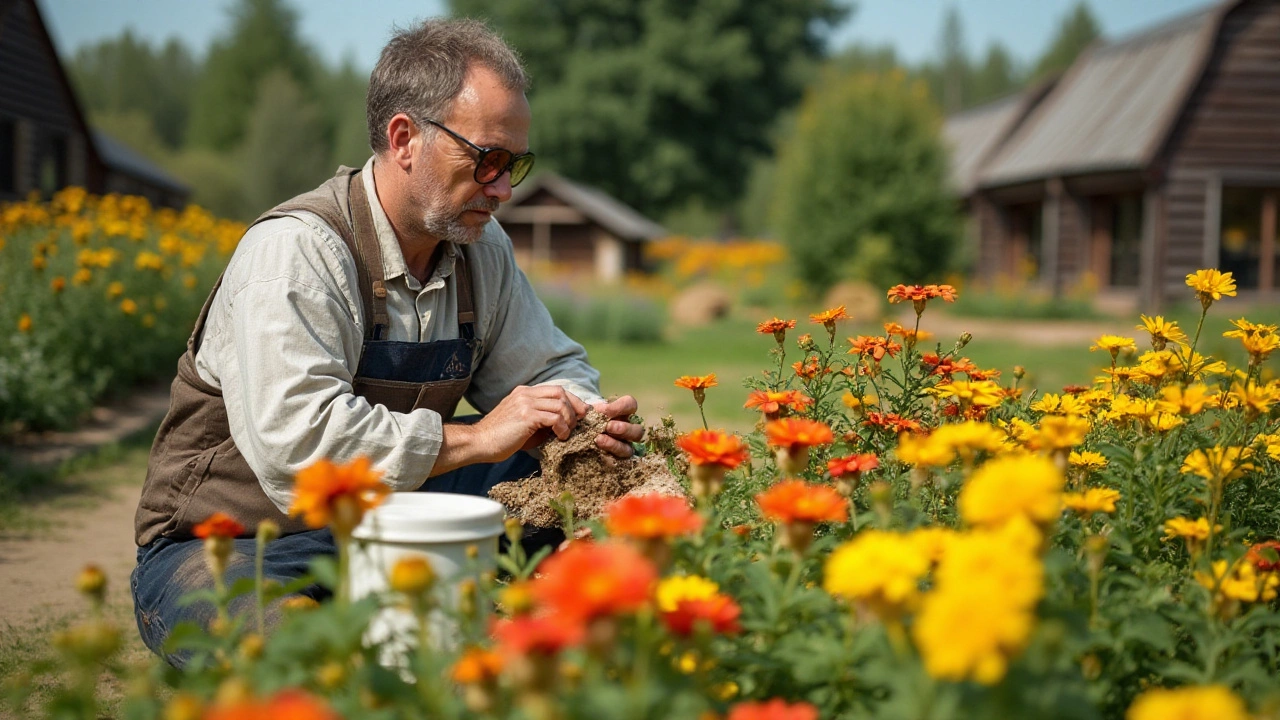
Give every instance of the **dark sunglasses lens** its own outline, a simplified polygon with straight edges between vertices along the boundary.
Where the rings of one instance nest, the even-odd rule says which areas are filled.
[[[534,164],[535,157],[531,154],[526,154],[516,159],[511,169],[511,176],[510,180],[513,187],[519,185],[528,175]]]
[[[493,182],[505,171],[512,158],[511,152],[503,149],[495,149],[484,152],[479,159],[475,174],[476,181],[482,184]]]

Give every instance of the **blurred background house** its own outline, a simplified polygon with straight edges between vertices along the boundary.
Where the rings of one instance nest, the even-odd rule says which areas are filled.
[[[46,196],[68,185],[82,186],[94,193],[123,193],[146,196],[155,206],[183,207],[191,189],[122,143],[101,132],[93,130],[85,118],[34,0],[0,0],[0,201],[19,199],[34,191]]]
[[[1267,0],[1225,2],[1110,43],[1099,43],[1085,51],[1061,77],[1003,99],[948,117],[944,132],[954,150],[951,183],[964,200],[978,244],[978,273],[987,276],[1027,273],[1057,293],[1089,274],[1105,295],[1154,308],[1182,289],[1184,276],[1202,266],[1231,271],[1244,295],[1270,293],[1276,286],[1277,207],[1280,203],[1280,3]]]

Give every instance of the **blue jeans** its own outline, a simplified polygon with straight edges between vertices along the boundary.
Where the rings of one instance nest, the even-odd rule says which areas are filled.
[[[208,601],[179,605],[181,597],[193,591],[212,589],[214,584],[203,553],[203,539],[177,540],[161,537],[138,550],[137,565],[131,576],[131,586],[138,629],[146,646],[176,667],[182,667],[189,658],[183,653],[166,653],[163,648],[171,630],[183,622],[193,622],[207,629],[216,615],[216,607]],[[264,554],[264,578],[286,585],[307,573],[312,558],[337,553],[331,532],[326,528],[283,536],[267,545]],[[539,467],[538,461],[526,452],[519,452],[499,463],[466,466],[428,480],[419,490],[485,496],[495,484],[532,475]],[[237,580],[254,577],[255,539],[236,539],[225,576],[226,586],[231,587]],[[228,609],[233,616],[253,612],[254,596],[248,593],[232,600]],[[523,544],[528,548],[559,541],[564,536],[553,533],[533,533]],[[282,598],[267,606],[265,619],[268,630],[281,621]],[[330,594],[327,588],[312,584],[295,594],[321,600]]]

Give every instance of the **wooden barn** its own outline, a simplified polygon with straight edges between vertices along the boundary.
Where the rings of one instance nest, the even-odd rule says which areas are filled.
[[[1101,295],[1149,310],[1185,295],[1184,276],[1204,266],[1233,272],[1244,297],[1267,297],[1277,286],[1278,207],[1280,203],[1280,3],[1275,0],[1231,0],[1125,38],[1089,48],[1062,77],[1013,96],[948,118],[945,134],[953,149],[952,184],[965,201],[977,245],[979,277],[1023,276],[1058,292],[1087,279],[1097,283]]]
[[[24,198],[33,191],[46,197],[68,185],[82,186],[94,193],[120,192],[146,196],[154,205],[182,207],[191,190],[131,150],[103,134],[95,134],[86,121],[34,0],[0,0],[0,201]]]
[[[516,188],[511,199],[495,215],[512,239],[517,260],[525,270],[535,266],[549,266],[576,274],[591,275],[602,282],[615,282],[628,273],[645,270],[643,249],[646,242],[667,235],[664,229],[635,210],[600,190],[577,183],[550,172],[541,172]]]

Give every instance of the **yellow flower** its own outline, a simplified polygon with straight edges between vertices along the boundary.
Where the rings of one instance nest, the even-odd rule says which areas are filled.
[[[942,559],[948,545],[957,535],[956,531],[946,527],[930,525],[918,528],[908,533],[907,537],[914,544],[918,551],[925,555],[932,563],[936,564]]]
[[[1248,460],[1253,454],[1251,447],[1223,447],[1216,446],[1206,449],[1195,450],[1186,457],[1180,472],[1197,475],[1209,481],[1228,481],[1241,477],[1245,472],[1257,468]]]
[[[1277,596],[1276,588],[1280,585],[1280,577],[1275,573],[1266,573],[1263,577],[1259,578],[1253,564],[1245,561],[1238,561],[1231,567],[1225,559],[1212,562],[1212,573],[1197,571],[1194,575],[1196,582],[1226,599],[1244,602],[1271,601]]]
[[[1250,356],[1252,362],[1256,363],[1265,360],[1273,352],[1280,347],[1280,336],[1269,334],[1256,334],[1243,338],[1242,343],[1245,350]]]
[[[1086,516],[1098,512],[1111,513],[1115,512],[1115,503],[1122,497],[1118,491],[1108,488],[1090,488],[1082,493],[1068,493],[1063,496],[1063,503],[1069,509]]]
[[[1095,471],[1100,470],[1106,467],[1108,462],[1105,456],[1099,453],[1090,451],[1072,451],[1068,457],[1068,464],[1073,467],[1082,468],[1088,471]]]
[[[933,442],[930,436],[921,435],[912,433],[901,433],[899,439],[895,454],[900,461],[921,468],[947,466],[955,457],[955,451],[947,444]]]
[[[424,593],[434,584],[436,577],[433,567],[425,557],[416,555],[405,555],[395,562],[389,574],[389,586],[392,591],[416,596]]]
[[[1249,716],[1245,703],[1228,688],[1220,685],[1195,687],[1186,687],[1174,689],[1156,688],[1148,690],[1137,697],[1126,713],[1125,720],[1248,720]]]
[[[183,276],[182,281],[185,288],[190,289],[194,289],[198,283],[198,279],[194,274],[188,273]]]
[[[1156,402],[1156,406],[1159,411],[1182,415],[1194,415],[1203,411],[1210,398],[1208,389],[1205,385],[1197,383],[1184,388],[1177,385],[1167,386],[1161,390],[1162,399]]]
[[[1167,321],[1161,316],[1149,317],[1141,314],[1142,325],[1136,326],[1140,330],[1145,329],[1150,335],[1153,348],[1158,351],[1163,349],[1169,342],[1181,342],[1186,340],[1186,336],[1176,323]]]
[[[659,582],[655,594],[659,610],[663,612],[674,612],[681,601],[692,600],[705,600],[713,598],[719,592],[719,586],[714,582],[702,577],[694,575],[687,576],[676,576],[665,578]]]
[[[1184,424],[1185,420],[1181,416],[1171,413],[1162,412],[1154,414],[1147,418],[1148,425],[1154,430],[1160,433],[1164,433]]]
[[[81,268],[76,271],[72,278],[72,281],[75,285],[80,286],[86,285],[92,281],[92,271],[86,268]]]
[[[135,268],[139,270],[148,270],[159,271],[164,269],[164,261],[162,257],[155,253],[147,251],[141,251],[135,258]]]
[[[970,405],[980,407],[995,407],[1001,404],[1005,397],[1002,389],[998,383],[989,380],[977,381],[955,380],[949,383],[939,385],[931,391],[936,396],[946,398],[954,398],[962,405]]]
[[[853,600],[863,605],[883,620],[895,619],[914,606],[919,594],[919,582],[930,570],[932,561],[908,535],[871,529],[861,532],[851,541],[840,546],[827,558],[824,568],[824,589],[832,595]]]
[[[1184,372],[1193,380],[1209,374],[1222,374],[1227,372],[1227,366],[1225,362],[1206,357],[1198,353],[1194,353],[1189,362],[1184,362],[1184,358],[1175,356],[1174,363],[1179,371]],[[1183,346],[1185,355],[1191,351],[1188,347]]]
[[[1016,518],[1024,518],[1039,526],[1047,526],[1055,520],[1061,509],[1061,491],[1065,481],[1062,472],[1047,458],[1034,455],[1011,455],[990,460],[976,470],[960,492],[958,506],[962,518],[970,525],[981,527],[999,527]]]
[[[30,332],[33,326],[33,322],[29,314],[23,313],[20,317],[17,325],[19,332],[26,333]]]
[[[1244,318],[1237,320],[1230,320],[1231,324],[1237,329],[1224,332],[1222,337],[1243,339],[1259,335],[1273,335],[1277,333],[1278,326],[1274,325],[1261,324],[1251,322]]]
[[[123,313],[129,315],[135,314],[138,309],[138,305],[133,299],[126,298],[120,302],[120,308]]]
[[[1196,541],[1204,541],[1210,536],[1208,520],[1202,517],[1194,520],[1184,517],[1177,517],[1166,521],[1164,525],[1165,539],[1181,538]],[[1215,531],[1221,530],[1221,525],[1215,525]]]
[[[1228,397],[1231,408],[1242,408],[1249,417],[1268,413],[1272,405],[1280,399],[1280,389],[1273,384],[1264,384],[1250,383],[1246,386],[1239,383],[1234,383]]]
[[[966,461],[971,461],[977,452],[984,451],[994,453],[1002,449],[1007,435],[988,423],[975,421],[965,421],[958,423],[946,424],[940,427],[929,436],[928,442],[936,447],[946,447]]]
[[[1029,407],[1033,410],[1052,415],[1071,415],[1080,416],[1087,415],[1090,411],[1089,404],[1082,399],[1069,394],[1060,395],[1052,393],[1047,393]]]
[[[1096,340],[1094,345],[1090,347],[1090,351],[1101,350],[1109,352],[1114,359],[1121,349],[1129,348],[1136,351],[1136,345],[1133,338],[1111,335],[1103,335]]]
[[[1090,422],[1083,417],[1050,415],[1041,419],[1037,433],[1028,444],[1035,449],[1051,451],[1062,450],[1067,450],[1082,443],[1090,428]]]
[[[851,392],[845,392],[841,399],[843,404],[847,407],[854,410],[867,407],[873,407],[877,404],[878,400],[875,395],[865,395],[861,397],[854,396]]]
[[[1186,276],[1186,284],[1194,290],[1204,309],[1208,308],[1213,302],[1224,296],[1232,297],[1236,295],[1236,286],[1231,272],[1223,273],[1215,269],[1202,269]]]
[[[122,295],[125,291],[123,283],[119,281],[113,281],[108,285],[107,294],[109,299],[113,299]]]

